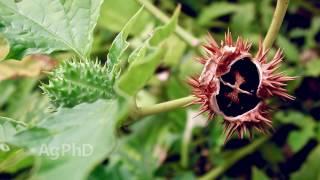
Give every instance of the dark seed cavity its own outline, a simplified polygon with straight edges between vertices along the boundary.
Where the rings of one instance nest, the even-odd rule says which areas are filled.
[[[258,88],[260,79],[259,80],[259,75],[258,70],[255,64],[248,58],[243,59],[239,60],[231,66],[231,71],[221,77],[222,81],[220,81],[220,91],[216,98],[219,108],[225,115],[233,117],[238,116],[247,112],[253,109],[259,103],[261,99],[257,97],[256,93]]]
[[[239,60],[232,65],[230,71],[226,74],[222,76],[222,79],[226,82],[230,83],[231,84],[235,84],[235,73],[237,72],[241,74],[241,75],[245,80],[245,82],[240,85],[240,87],[241,89],[252,93],[256,93],[257,89],[259,85],[259,81],[260,81],[258,70],[256,66],[250,59],[251,58],[244,58],[240,60]]]

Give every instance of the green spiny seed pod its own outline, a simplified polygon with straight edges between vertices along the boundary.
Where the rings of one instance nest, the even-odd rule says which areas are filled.
[[[73,59],[71,60],[62,62],[54,71],[49,73],[49,80],[48,84],[42,84],[41,88],[49,97],[52,103],[57,107],[72,107],[78,104],[86,102],[93,102],[99,99],[109,99],[114,96],[113,85],[114,80],[110,77],[108,72],[106,66],[102,66],[98,61],[86,60],[77,60]]]

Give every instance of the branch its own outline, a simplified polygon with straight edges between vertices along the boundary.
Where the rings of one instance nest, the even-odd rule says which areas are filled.
[[[148,12],[164,23],[168,23],[170,19],[169,17],[168,17],[159,9],[150,2],[146,0],[135,0],[139,3],[145,7]],[[191,34],[179,26],[176,27],[175,33],[183,40],[192,47],[198,47],[200,43],[200,41]]]
[[[227,158],[225,162],[222,165],[215,168],[203,176],[198,179],[200,180],[207,180],[216,179],[223,173],[228,169],[235,163],[240,160],[247,155],[252,153],[259,147],[268,140],[269,137],[268,136],[264,136],[259,139],[256,140],[250,144],[242,148],[234,153],[231,157]]]
[[[271,48],[277,36],[282,23],[289,3],[289,0],[278,0],[271,24],[265,37],[263,44],[264,48],[267,49]]]

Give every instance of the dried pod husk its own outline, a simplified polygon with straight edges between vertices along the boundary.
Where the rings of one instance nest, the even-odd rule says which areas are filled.
[[[251,137],[253,128],[261,132],[267,132],[271,126],[272,122],[269,116],[269,109],[266,103],[266,99],[275,96],[289,100],[294,100],[293,96],[289,95],[285,87],[287,82],[296,78],[287,76],[282,73],[277,71],[283,59],[282,51],[279,49],[272,60],[267,61],[267,56],[268,50],[264,49],[261,40],[259,44],[259,49],[255,57],[250,53],[251,43],[245,41],[239,36],[234,43],[230,32],[225,34],[225,39],[219,46],[215,40],[210,36],[208,43],[204,48],[206,52],[206,56],[197,60],[204,65],[202,73],[197,77],[193,77],[188,80],[193,89],[193,94],[199,98],[192,103],[195,104],[201,104],[200,113],[208,112],[209,119],[212,119],[215,114],[221,114],[224,118],[225,132],[227,141],[233,135],[236,131],[241,139],[247,131]]]

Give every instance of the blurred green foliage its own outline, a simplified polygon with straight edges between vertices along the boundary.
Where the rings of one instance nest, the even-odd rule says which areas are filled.
[[[247,137],[241,141],[235,137],[225,144],[221,117],[216,117],[213,121],[207,122],[204,115],[194,119],[196,107],[185,108],[148,117],[131,126],[118,128],[117,124],[128,116],[128,102],[121,99],[100,100],[92,104],[82,104],[72,109],[54,109],[38,87],[41,82],[47,82],[46,73],[32,78],[23,77],[0,81],[0,115],[7,118],[0,118],[0,145],[5,142],[10,142],[10,151],[0,151],[0,179],[24,178],[58,179],[195,179],[230,162],[233,156],[242,153],[240,149],[253,143],[262,134],[256,134],[252,141]],[[233,1],[221,0],[217,1],[201,0],[172,0],[151,1],[163,12],[169,16],[174,14],[168,23],[161,22],[140,5],[136,0],[105,0],[101,6],[99,0],[91,0],[91,6],[82,2],[90,2],[83,0],[75,0],[76,4],[69,4],[69,0],[37,1],[40,5],[46,4],[46,11],[32,9],[34,1],[23,0],[19,7],[12,8],[13,0],[0,0],[0,29],[6,39],[10,40],[11,50],[8,57],[8,45],[5,40],[0,40],[0,60],[6,60],[13,57],[18,58],[31,53],[48,53],[59,62],[67,59],[74,54],[99,59],[108,65],[109,70],[117,81],[118,90],[137,97],[137,104],[141,106],[186,96],[190,93],[186,80],[189,76],[198,75],[202,66],[194,60],[201,54],[173,32],[178,25],[204,42],[209,31],[216,40],[221,40],[228,28],[236,36],[241,35],[253,42],[253,53],[256,49],[258,41],[265,35],[271,21],[276,1],[270,0],[237,0]],[[320,101],[320,3],[315,0],[306,1],[291,0],[281,31],[271,52],[280,47],[284,50],[285,60],[283,69],[287,74],[298,76],[298,80],[289,84],[289,91],[298,98],[291,103],[272,99],[274,129],[267,141],[252,150],[244,157],[233,163],[218,179],[319,179]],[[85,158],[66,155],[54,160],[38,155],[41,145],[60,146],[69,142],[89,143],[94,145],[94,156]],[[75,11],[80,6],[94,11],[89,17],[86,11]],[[69,13],[56,16],[55,12],[61,7]],[[20,16],[12,18],[6,15],[20,11]],[[75,20],[66,22],[75,12]],[[181,7],[181,12],[175,11],[179,3]],[[10,23],[14,18],[18,19],[17,24]],[[97,19],[97,25],[91,38],[91,34]],[[57,18],[50,21],[46,17]],[[4,32],[5,27],[11,31]],[[66,52],[60,50],[74,50]]]

